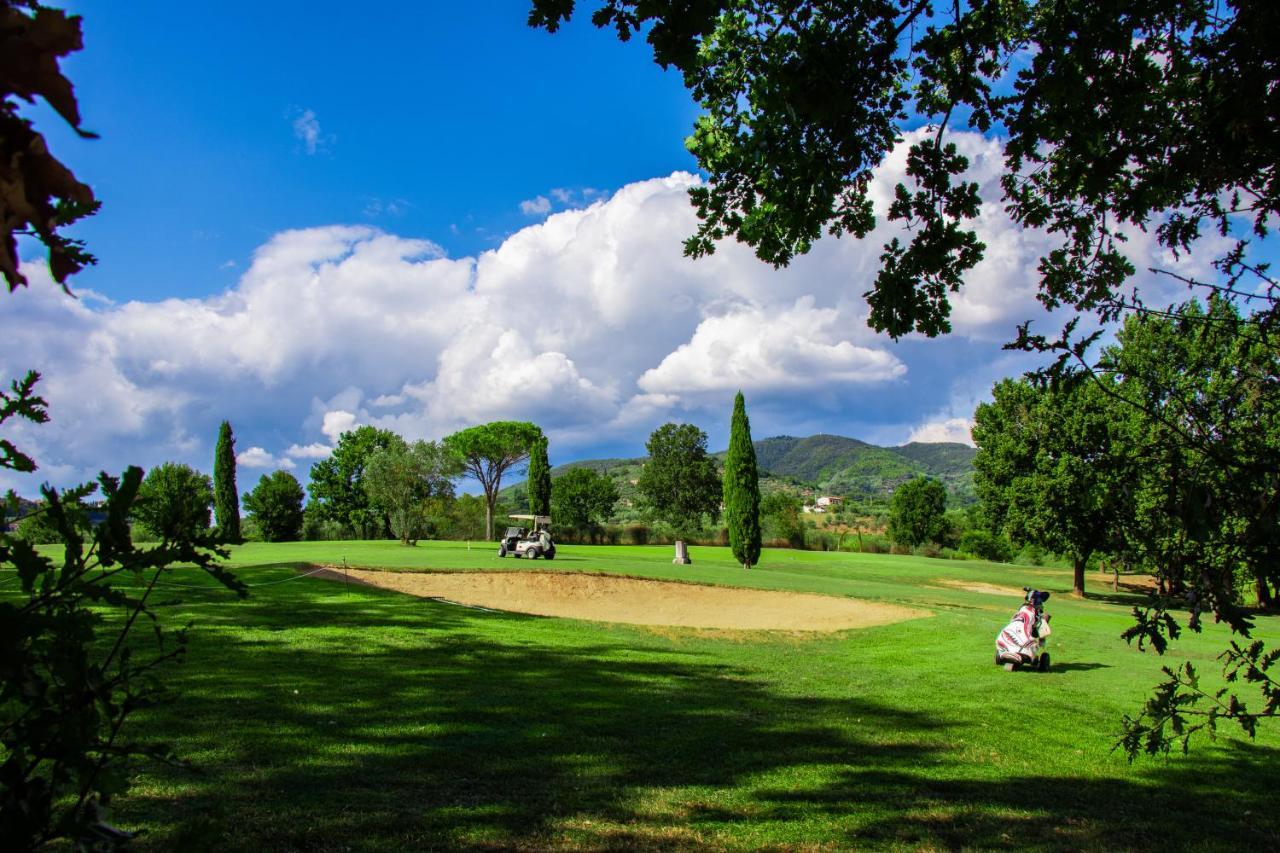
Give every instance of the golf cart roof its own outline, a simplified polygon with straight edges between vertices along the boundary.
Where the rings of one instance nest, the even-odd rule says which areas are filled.
[[[513,514],[508,517],[515,519],[528,520],[534,521],[537,524],[550,524],[551,519],[550,516],[543,516],[527,514]]]

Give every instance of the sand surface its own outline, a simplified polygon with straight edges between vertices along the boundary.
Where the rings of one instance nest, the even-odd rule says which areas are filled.
[[[581,573],[549,572],[397,572],[346,569],[351,580],[420,597],[437,598],[461,604],[527,614],[629,624],[735,630],[772,630],[827,632],[883,625],[931,615],[925,610],[826,595],[760,590]],[[336,568],[316,576],[342,581],[344,571]]]
[[[967,582],[950,579],[935,579],[934,583],[942,586],[954,588],[976,593],[993,595],[1010,596],[1025,598],[1026,593],[1022,590],[1017,588],[981,582]]]

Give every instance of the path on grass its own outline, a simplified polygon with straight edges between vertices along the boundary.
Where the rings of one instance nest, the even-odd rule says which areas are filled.
[[[737,630],[773,630],[827,632],[884,625],[931,615],[928,611],[849,598],[806,593],[773,591],[582,573],[540,572],[387,572],[336,568],[316,576],[340,581],[347,577],[354,581],[422,597],[437,598],[468,605],[527,614],[627,624]]]

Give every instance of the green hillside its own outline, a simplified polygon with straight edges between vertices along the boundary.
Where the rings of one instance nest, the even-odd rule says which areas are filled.
[[[958,475],[972,472],[976,449],[968,445],[957,443],[929,443],[913,442],[902,446],[889,449],[895,453],[923,464],[935,475]]]
[[[911,443],[897,447],[882,447],[844,436],[822,434],[808,437],[776,436],[754,441],[764,492],[782,489],[797,492],[808,490],[873,502],[886,501],[901,483],[921,475],[936,477],[947,486],[951,506],[963,506],[974,502],[973,467],[974,448],[958,443]],[[613,477],[620,495],[619,517],[633,517],[637,494],[634,481],[638,479],[646,457],[572,461],[552,468],[553,479],[575,468],[587,468]],[[517,482],[503,489],[499,496],[508,506],[523,507],[527,500],[523,483]],[[724,451],[714,456],[722,460]]]

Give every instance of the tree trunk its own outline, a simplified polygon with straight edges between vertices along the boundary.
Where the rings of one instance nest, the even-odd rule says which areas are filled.
[[[1255,589],[1259,607],[1268,610],[1273,607],[1273,599],[1269,587],[1265,578],[1259,577],[1255,579]]]
[[[493,512],[496,495],[492,495],[486,490],[486,513],[485,518],[486,540],[490,542],[494,541],[493,530]]]
[[[1073,567],[1074,571],[1073,584],[1073,595],[1077,597],[1084,597],[1085,593],[1085,571],[1087,560],[1087,554],[1083,557],[1079,556],[1073,557]]]

